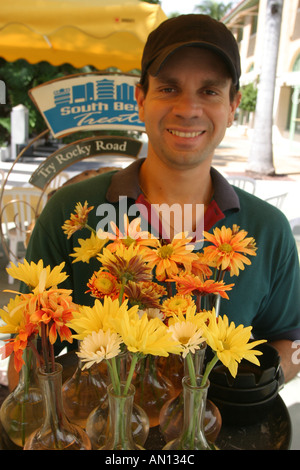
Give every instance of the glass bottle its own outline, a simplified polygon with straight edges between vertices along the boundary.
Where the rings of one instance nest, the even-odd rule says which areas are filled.
[[[159,416],[161,409],[166,402],[177,395],[177,392],[170,381],[162,374],[157,364],[158,357],[150,355],[148,355],[140,361],[136,369],[135,375],[132,383],[134,384],[136,391],[134,400],[136,404],[142,407],[148,416],[150,427],[154,427],[159,425]]]
[[[121,389],[119,395],[115,392],[112,384],[108,385],[109,415],[109,432],[106,441],[100,450],[144,450],[142,446],[138,445],[134,440],[131,427],[133,402],[135,391],[135,387],[130,384],[127,394],[124,396],[124,390],[125,384],[121,382],[120,387]]]
[[[42,392],[39,386],[37,375],[36,360],[35,356],[30,348],[26,348],[23,354],[23,358],[25,362],[20,372],[18,385],[6,398],[2,404],[0,411],[0,417],[2,429],[1,431],[3,444],[7,449],[22,449],[28,436],[42,424],[44,416],[44,410]]]
[[[109,399],[106,388],[106,393],[99,399],[97,406],[89,415],[86,424],[86,431],[91,441],[93,449],[98,449],[103,446],[108,436],[110,424],[109,421]],[[149,433],[149,420],[145,411],[138,405],[134,402],[133,404],[131,418],[131,425],[133,437],[136,443],[143,447]],[[117,364],[118,374],[122,382],[125,381],[127,376],[127,370],[130,358],[126,350],[117,357]],[[109,375],[107,375],[107,380],[110,381]]]
[[[72,377],[65,381],[62,387],[62,393],[64,409],[69,420],[85,429],[87,419],[90,414],[99,404],[102,397],[106,396],[107,380],[107,376],[103,377],[100,372],[99,368],[97,364],[87,369],[82,370],[82,361],[79,359],[78,365]]]
[[[25,443],[24,450],[91,450],[91,443],[85,431],[79,426],[69,422],[64,411],[62,397],[62,368],[61,364],[55,363],[55,371],[48,373],[42,368],[38,369],[38,375],[39,381],[43,394],[45,410],[45,417],[42,426],[33,433]]]
[[[178,437],[182,428],[184,420],[184,401],[183,390],[179,395],[165,403],[160,412],[159,419],[160,431],[164,438],[165,442],[168,442]],[[206,438],[209,442],[214,442],[219,434],[222,423],[221,413],[214,403],[209,400],[206,400],[206,405],[204,421],[204,430]],[[203,342],[201,348],[195,352],[192,356],[195,369],[197,375],[201,375],[203,372],[203,366],[206,348],[206,344]],[[184,360],[184,375],[189,376],[186,362]]]
[[[179,436],[175,439],[169,442],[164,446],[163,450],[213,450],[215,447],[206,440],[204,429],[204,421],[206,405],[207,393],[209,386],[209,380],[203,385],[201,384],[202,376],[196,376],[196,385],[192,385],[189,377],[185,376],[182,381],[183,387],[184,411],[184,415],[183,428]]]

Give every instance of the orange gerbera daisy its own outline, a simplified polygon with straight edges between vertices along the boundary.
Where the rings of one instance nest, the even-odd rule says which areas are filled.
[[[225,285],[223,281],[217,282],[213,280],[208,280],[204,281],[196,276],[187,274],[180,276],[173,276],[167,281],[175,281],[178,294],[185,295],[191,294],[194,295],[203,296],[209,294],[219,294],[222,298],[229,299],[226,291],[231,290],[234,284]]]
[[[230,276],[239,275],[239,270],[244,270],[244,264],[250,265],[251,261],[244,255],[256,256],[256,251],[255,240],[251,237],[246,237],[248,233],[244,230],[239,230],[239,227],[233,225],[233,229],[223,226],[220,230],[219,228],[214,229],[213,234],[204,231],[204,236],[206,240],[211,242],[213,245],[204,248],[204,254],[208,260],[216,263],[216,267],[224,271],[225,270],[230,271]]]
[[[90,292],[92,297],[99,298],[104,298],[105,296],[109,296],[113,299],[118,298],[120,291],[120,286],[115,276],[114,277],[111,273],[100,270],[100,271],[94,273],[87,285],[89,288],[86,293]]]
[[[167,277],[178,274],[179,268],[183,266],[185,270],[190,270],[193,261],[197,260],[197,255],[193,253],[194,245],[190,244],[192,238],[186,238],[186,233],[180,233],[174,237],[171,243],[163,245],[160,241],[157,241],[157,248],[150,250],[145,254],[145,258],[152,270],[155,266],[156,272],[156,277],[158,281],[164,281]]]
[[[191,295],[187,295],[177,294],[175,296],[168,298],[162,302],[161,310],[165,313],[167,317],[173,316],[174,314],[177,315],[179,311],[184,315],[189,307],[196,305]]]
[[[157,240],[150,232],[141,230],[141,218],[136,218],[129,223],[129,220],[127,214],[124,214],[124,233],[122,233],[115,223],[111,221],[110,223],[113,233],[108,232],[104,232],[100,230],[97,233],[98,238],[103,239],[108,239],[112,241],[107,247],[111,252],[115,252],[120,244],[122,244],[126,247],[129,247],[131,245],[137,246],[141,248],[147,246],[155,246]]]
[[[88,207],[88,204],[86,200],[83,206],[79,201],[76,205],[75,210],[75,214],[71,214],[69,220],[66,220],[62,228],[68,239],[77,231],[80,230],[86,226],[87,226],[88,215],[91,210],[93,210],[94,206]]]
[[[210,268],[211,264],[207,264],[209,263],[207,259],[204,254],[204,253],[200,252],[195,254],[198,256],[196,260],[192,262],[191,273],[199,277],[203,280],[212,276],[212,271]]]

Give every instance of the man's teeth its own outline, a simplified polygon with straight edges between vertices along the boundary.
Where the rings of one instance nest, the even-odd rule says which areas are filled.
[[[169,132],[174,135],[180,137],[191,138],[196,137],[202,134],[203,134],[204,131],[192,132],[183,132],[175,130],[171,130],[170,128]]]

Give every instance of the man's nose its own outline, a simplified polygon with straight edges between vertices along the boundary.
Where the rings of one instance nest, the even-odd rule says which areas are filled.
[[[186,119],[199,118],[203,113],[203,108],[200,99],[192,93],[181,93],[177,98],[174,104],[173,111],[176,115]]]

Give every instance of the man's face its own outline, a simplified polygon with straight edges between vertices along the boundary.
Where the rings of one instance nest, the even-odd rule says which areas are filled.
[[[215,53],[200,48],[184,47],[173,54],[163,66],[157,77],[149,76],[149,87],[146,96],[141,88],[137,88],[136,96],[139,107],[139,117],[145,124],[149,140],[148,149],[148,156],[157,157],[169,166],[179,169],[186,169],[194,167],[205,161],[211,162],[215,150],[223,138],[227,127],[233,120],[235,111],[240,101],[240,94],[230,103],[230,96],[231,78],[225,64]]]

